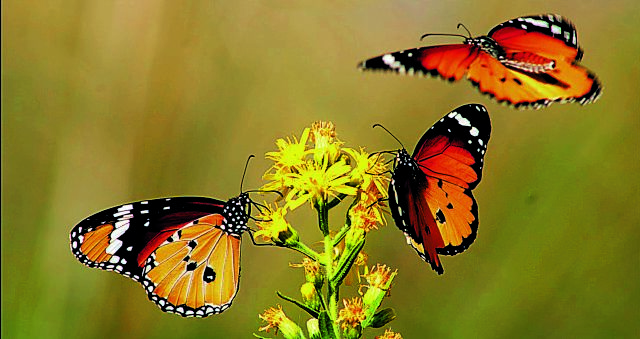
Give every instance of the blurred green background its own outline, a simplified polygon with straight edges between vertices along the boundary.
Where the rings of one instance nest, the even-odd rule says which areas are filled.
[[[640,337],[640,84],[640,6],[637,1],[487,1],[479,2],[451,1],[242,1],[2,1],[2,336],[7,338],[148,337],[159,338],[206,337],[249,337],[261,325],[257,315],[270,306],[281,303],[292,318],[303,323],[306,317],[275,296],[276,289],[297,297],[302,272],[287,267],[289,262],[300,262],[300,256],[285,250],[243,245],[241,289],[230,311],[204,319],[186,319],[160,312],[137,284],[116,274],[83,267],[69,252],[68,231],[81,219],[104,208],[134,200],[181,195],[201,195],[226,199],[237,195],[242,169],[249,153],[259,155],[249,168],[245,188],[257,188],[269,164],[262,155],[274,148],[275,138],[296,134],[315,120],[331,120],[337,125],[339,137],[350,146],[364,145],[371,151],[397,148],[397,144],[384,132],[370,128],[375,122],[386,125],[411,149],[430,124],[450,110],[471,101],[487,105],[494,125],[483,180],[475,192],[481,210],[478,240],[465,254],[444,258],[445,276],[438,277],[418,258],[392,223],[369,235],[366,249],[371,263],[382,262],[400,270],[385,306],[395,308],[399,318],[389,325],[407,338]],[[476,35],[486,34],[493,26],[514,17],[549,12],[560,13],[575,22],[585,54],[582,64],[596,72],[604,85],[603,97],[593,105],[557,104],[539,111],[518,111],[496,104],[464,82],[450,84],[435,80],[359,72],[355,65],[366,57],[422,45],[418,37],[427,32],[455,32],[456,23],[462,22]],[[321,239],[310,221],[299,227],[308,243]],[[449,42],[456,38],[435,38],[424,43]],[[344,288],[344,296],[353,296],[354,289]],[[369,339],[383,331],[371,331],[365,334]]]

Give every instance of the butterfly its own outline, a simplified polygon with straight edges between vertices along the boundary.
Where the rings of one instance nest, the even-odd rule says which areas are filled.
[[[484,157],[491,131],[491,122],[486,108],[478,104],[469,104],[457,108],[443,117],[426,131],[416,146],[412,156],[403,148],[396,152],[395,163],[389,186],[389,207],[396,226],[405,233],[409,244],[415,249],[421,258],[430,264],[432,269],[442,275],[444,271],[438,255],[454,255],[465,251],[476,239],[478,224],[478,208],[472,192],[481,180]]]
[[[160,307],[162,311],[179,314],[184,317],[204,317],[222,312],[230,306],[238,291],[240,271],[240,254],[241,236],[246,230],[252,202],[246,192],[225,202],[207,197],[176,197],[139,201],[110,208],[92,215],[78,223],[70,232],[71,250],[77,259],[84,265],[118,273],[141,283],[149,298]]]
[[[517,18],[500,24],[492,29],[487,36],[471,37],[455,34],[427,34],[423,36],[436,35],[447,35],[464,37],[464,43],[423,47],[385,54],[362,62],[359,67],[364,70],[385,70],[412,75],[437,76],[450,81],[457,81],[466,76],[481,92],[494,98],[500,102],[520,108],[538,108],[547,106],[554,102],[577,102],[584,105],[596,101],[601,94],[602,87],[595,74],[578,64],[584,53],[578,45],[576,28],[568,19],[554,14],[545,14]]]

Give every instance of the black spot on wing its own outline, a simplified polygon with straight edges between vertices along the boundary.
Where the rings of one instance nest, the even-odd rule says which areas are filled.
[[[216,274],[212,267],[208,266],[207,266],[204,271],[203,281],[206,283],[210,283],[214,281],[216,278]]]

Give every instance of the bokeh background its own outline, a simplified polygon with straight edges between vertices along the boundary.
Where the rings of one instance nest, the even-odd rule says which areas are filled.
[[[438,277],[415,255],[393,223],[369,235],[366,249],[371,263],[382,262],[400,270],[385,306],[395,308],[398,318],[389,325],[407,338],[632,337],[640,336],[640,85],[640,4],[636,1],[331,1],[2,1],[2,336],[6,338],[118,338],[249,337],[261,325],[257,315],[270,306],[281,303],[292,318],[303,323],[307,317],[275,296],[276,289],[297,297],[303,273],[287,266],[301,257],[286,250],[243,245],[241,289],[230,311],[204,319],[186,319],[160,312],[137,284],[114,273],[85,268],[69,252],[68,231],[87,215],[124,202],[165,196],[200,195],[225,199],[237,195],[243,166],[249,153],[259,155],[249,168],[245,188],[258,188],[269,164],[263,157],[278,137],[296,134],[315,120],[331,120],[337,125],[339,137],[350,146],[366,146],[369,151],[394,149],[398,145],[382,131],[370,129],[373,123],[382,123],[412,148],[425,130],[442,115],[461,104],[475,102],[487,105],[494,123],[483,180],[475,192],[481,213],[478,240],[465,254],[444,258],[445,275]],[[476,35],[486,34],[493,26],[516,16],[550,12],[566,15],[576,24],[585,54],[582,64],[595,71],[605,86],[602,98],[593,105],[559,104],[538,111],[518,111],[497,104],[465,82],[450,84],[437,80],[358,72],[357,62],[382,53],[422,45],[418,38],[426,32],[453,32],[461,21]],[[305,241],[321,240],[312,221],[298,225]],[[454,38],[434,38],[424,43],[459,41]],[[345,288],[343,296],[353,296],[355,289]],[[369,339],[383,331],[368,331]]]

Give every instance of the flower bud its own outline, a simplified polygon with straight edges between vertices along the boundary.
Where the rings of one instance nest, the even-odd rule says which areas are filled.
[[[321,302],[317,293],[317,291],[313,283],[307,282],[301,286],[300,290],[304,304],[314,310],[319,310],[321,306]]]
[[[322,337],[319,326],[319,322],[317,318],[312,318],[307,321],[307,329],[311,339],[322,339]]]
[[[278,308],[271,307],[264,312],[259,316],[263,321],[267,322],[267,325],[260,327],[258,330],[268,332],[272,328],[276,328],[281,331],[283,336],[288,339],[299,338],[303,338],[304,335],[300,327],[285,315],[281,307],[278,304]]]

